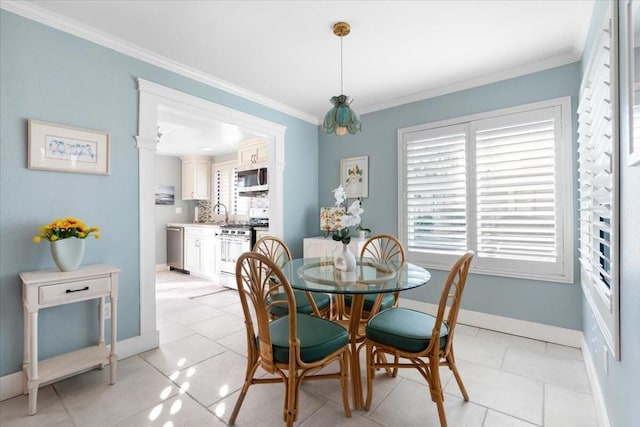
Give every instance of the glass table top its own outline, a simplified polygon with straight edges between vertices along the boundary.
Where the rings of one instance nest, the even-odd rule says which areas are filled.
[[[354,294],[358,293],[369,294],[392,292],[415,288],[427,284],[431,277],[430,273],[425,269],[410,263],[384,262],[378,261],[371,258],[356,258],[357,265],[355,271],[347,272],[336,270],[333,263],[333,259],[325,258],[299,258],[286,263],[281,269],[294,289],[339,294]]]

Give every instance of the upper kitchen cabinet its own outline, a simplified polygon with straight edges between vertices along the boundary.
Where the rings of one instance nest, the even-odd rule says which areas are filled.
[[[210,187],[211,159],[207,157],[195,156],[186,156],[181,157],[182,163],[182,200],[206,200],[210,199]]]
[[[268,161],[267,156],[267,145],[266,140],[262,142],[255,142],[243,144],[239,147],[238,158],[239,162],[239,166],[243,166],[258,163],[265,163]]]

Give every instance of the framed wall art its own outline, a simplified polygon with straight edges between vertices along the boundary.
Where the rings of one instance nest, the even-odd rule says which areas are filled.
[[[627,141],[627,166],[640,166],[640,1],[624,0],[620,21],[621,61],[620,97],[621,135],[622,141]]]
[[[32,169],[65,172],[108,175],[110,166],[109,158],[110,152],[110,137],[108,133],[33,120],[28,120],[28,168]]]
[[[346,194],[348,198],[368,197],[368,156],[364,156],[360,157],[356,157],[341,159],[340,176],[340,181],[345,190]]]

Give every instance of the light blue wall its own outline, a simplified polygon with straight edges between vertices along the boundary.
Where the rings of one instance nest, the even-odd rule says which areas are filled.
[[[398,235],[398,157],[397,129],[406,127],[565,96],[572,96],[572,111],[576,110],[580,76],[580,63],[575,63],[561,67],[392,108],[362,116],[363,131],[355,136],[338,137],[319,134],[320,183],[319,192],[321,206],[333,204],[331,189],[339,185],[339,164],[341,158],[365,155],[369,155],[369,197],[364,204],[363,222],[376,233],[387,233]],[[578,284],[563,284],[471,274],[462,304],[464,309],[573,329],[581,329],[581,294]],[[422,287],[406,293],[402,297],[433,303],[437,302],[441,288],[435,285]],[[446,272],[433,270],[432,284],[442,283],[446,276]],[[576,145],[576,117],[574,113],[572,144]],[[576,172],[567,171],[575,180]]]
[[[640,165],[633,167],[627,167],[629,131],[622,126],[621,130],[620,149],[621,153],[620,176],[621,185],[620,194],[620,325],[621,361],[615,361],[609,357],[609,374],[604,373],[602,358],[605,341],[587,302],[583,302],[584,332],[588,350],[592,358],[607,408],[611,427],[630,427],[638,424],[638,403],[640,399],[640,336],[638,332],[640,324],[640,313],[638,306],[640,299],[640,224],[637,219],[640,208],[640,198],[638,194],[640,187]],[[596,2],[588,41],[583,58],[583,66],[586,67],[594,39],[606,10],[606,2]],[[620,70],[627,66],[626,47],[626,40],[620,39]],[[626,16],[622,3],[620,9],[620,26],[625,26]]]
[[[138,98],[136,78],[140,77],[286,126],[285,146],[284,221],[284,238],[296,255],[301,255],[301,238],[314,233],[312,214],[318,210],[317,177],[318,173],[317,126],[194,81],[0,9],[0,325],[0,377],[21,370],[23,337],[20,272],[54,268],[46,242],[35,245],[30,242],[38,227],[60,216],[75,215],[90,225],[102,227],[102,240],[88,241],[84,263],[107,263],[121,268],[118,339],[134,337],[139,334],[139,265],[138,154],[133,137],[137,134]],[[111,173],[107,176],[47,172],[26,169],[27,122],[29,118],[108,132],[111,136]],[[44,309],[39,317],[39,345],[41,359],[90,344],[96,335],[96,317],[95,302]]]

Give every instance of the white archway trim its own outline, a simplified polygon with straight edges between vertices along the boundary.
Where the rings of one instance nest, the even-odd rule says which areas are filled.
[[[158,109],[166,107],[238,126],[255,134],[264,135],[268,142],[269,168],[269,179],[270,233],[283,238],[284,214],[283,192],[284,186],[284,147],[286,126],[266,120],[190,95],[138,78],[139,114],[137,145],[139,152],[139,187],[140,295],[140,335],[155,334],[157,343],[155,287],[155,231],[154,227],[155,205],[154,197],[155,189],[155,154],[157,142]]]

